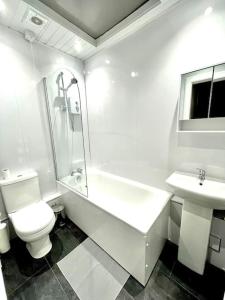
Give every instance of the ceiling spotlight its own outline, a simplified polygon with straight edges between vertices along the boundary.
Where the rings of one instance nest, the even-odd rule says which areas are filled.
[[[212,13],[213,9],[210,5],[205,11],[204,14],[206,16],[210,15]]]
[[[74,44],[74,49],[78,52],[80,52],[82,49],[82,45],[80,41],[76,41]]]
[[[134,78],[138,76],[138,72],[132,71],[130,74],[131,77]]]
[[[111,63],[109,59],[106,59],[105,62],[106,64],[110,64]]]
[[[2,1],[4,0],[0,0],[0,12],[5,12],[6,8],[6,6],[4,2]]]

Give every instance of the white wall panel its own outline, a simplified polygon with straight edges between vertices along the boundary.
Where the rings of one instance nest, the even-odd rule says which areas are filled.
[[[92,166],[154,186],[168,189],[164,181],[173,170],[181,170],[195,172],[197,167],[206,169],[207,175],[225,179],[225,133],[176,133],[177,109],[180,84],[180,74],[218,63],[225,62],[225,2],[221,0],[210,1],[206,0],[190,0],[182,2],[148,26],[117,44],[86,60],[86,83],[89,118]],[[181,204],[171,203],[170,239],[177,244],[179,237],[181,209]],[[224,246],[219,254],[212,252],[210,258],[211,263],[224,268]],[[215,225],[217,235],[224,236],[225,226],[219,226]],[[203,15],[209,5],[213,5],[213,12],[207,16]]]
[[[177,108],[180,84],[180,77],[182,73],[225,61],[225,2],[221,0],[212,1],[204,0],[197,1],[191,0],[182,2],[148,26],[117,44],[86,60],[86,73],[87,97],[90,123],[92,164],[105,170],[149,184],[164,188],[168,188],[164,183],[167,176],[175,169],[195,172],[197,167],[205,168],[208,175],[225,178],[225,134],[189,133],[176,133]],[[204,11],[209,5],[213,5],[213,11],[209,16],[204,16]]]
[[[34,169],[39,172],[42,197],[45,197],[56,192],[56,186],[49,132],[42,81],[42,78],[61,68],[67,68],[72,70],[78,80],[81,91],[81,101],[85,104],[85,92],[83,74],[83,65],[81,61],[70,56],[61,53],[53,49],[35,43],[31,45],[25,40],[21,34],[0,25],[0,68],[1,66],[0,79],[1,84],[0,93],[0,101],[1,105],[0,114],[0,170],[4,168],[8,168],[13,172],[21,171],[29,169]],[[0,200],[0,210],[3,210],[2,205]]]

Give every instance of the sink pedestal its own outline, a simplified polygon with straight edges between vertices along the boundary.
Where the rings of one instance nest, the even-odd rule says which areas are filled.
[[[205,262],[207,257],[208,246],[213,212],[213,209],[200,206],[193,203],[185,199],[182,210],[182,213],[180,235],[178,255],[178,260],[183,264],[192,270],[200,274],[204,273]]]
[[[179,261],[192,270],[200,274],[204,273],[205,262],[207,257],[208,246],[213,212],[213,209],[225,209],[225,181],[210,179],[206,178],[200,182],[198,176],[192,174],[180,172],[175,172],[169,176],[166,181],[173,189],[175,194],[185,199],[182,211],[181,225],[178,258]]]

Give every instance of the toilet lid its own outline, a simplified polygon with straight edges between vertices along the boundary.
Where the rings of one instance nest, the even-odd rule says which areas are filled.
[[[34,203],[11,214],[11,219],[13,224],[16,231],[22,235],[28,235],[33,234],[40,231],[46,227],[47,226],[48,226],[54,216],[53,210],[51,209],[49,205],[44,202],[40,201],[41,202]]]

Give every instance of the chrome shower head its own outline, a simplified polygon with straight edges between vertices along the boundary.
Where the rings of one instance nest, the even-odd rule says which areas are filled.
[[[77,84],[78,81],[75,77],[71,79],[71,84]]]
[[[74,77],[73,79],[72,77],[70,84],[67,86],[66,91],[74,84],[77,84],[78,82],[78,80]]]

